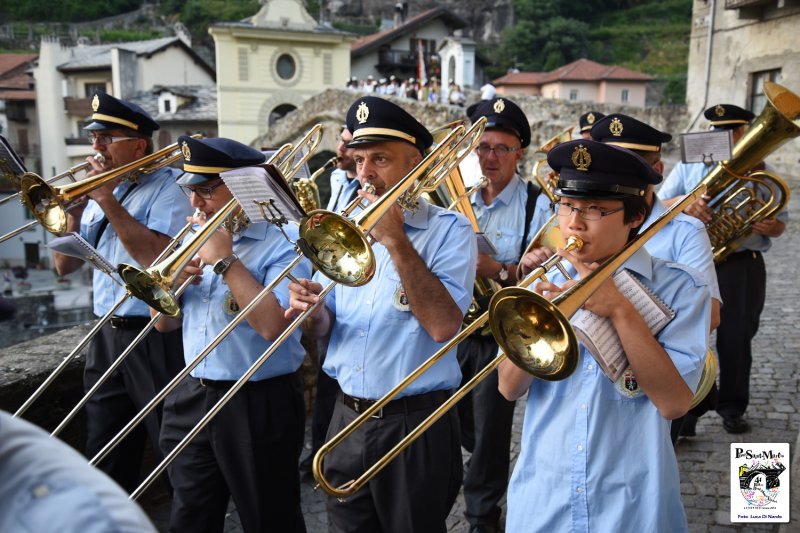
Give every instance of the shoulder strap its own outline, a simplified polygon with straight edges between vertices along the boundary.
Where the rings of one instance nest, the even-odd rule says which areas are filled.
[[[93,245],[96,249],[100,239],[103,234],[109,223],[108,219],[104,214],[104,218],[101,222],[96,235]],[[128,196],[137,186],[139,182],[134,182],[125,192],[122,196],[118,201],[121,205]]]
[[[541,191],[541,189],[532,182],[528,180],[527,185],[527,196],[525,208],[524,229],[520,249],[518,256],[520,259],[525,251],[527,242],[528,235],[530,231],[531,220],[533,215],[536,202]]]

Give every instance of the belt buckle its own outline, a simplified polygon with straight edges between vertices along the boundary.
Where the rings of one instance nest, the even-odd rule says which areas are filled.
[[[371,418],[376,419],[382,419],[383,417],[383,405],[377,412],[372,415],[371,414]]]
[[[208,382],[203,378],[198,378],[198,380],[201,386],[204,387],[208,387]]]

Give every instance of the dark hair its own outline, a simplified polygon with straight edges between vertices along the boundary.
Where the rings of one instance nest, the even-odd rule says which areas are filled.
[[[623,203],[623,222],[627,224],[639,215],[641,214],[643,218],[642,222],[647,219],[651,211],[651,207],[647,201],[646,196],[629,196],[621,199]],[[637,234],[638,234],[643,225],[642,223],[637,227],[631,229],[628,238],[628,242]]]

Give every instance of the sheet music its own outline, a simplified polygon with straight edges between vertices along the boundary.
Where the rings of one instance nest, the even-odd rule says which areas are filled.
[[[289,221],[298,223],[305,213],[280,172],[272,165],[241,168],[220,173],[220,176],[252,222],[272,222],[267,217],[283,216]],[[271,206],[271,211],[265,206]]]
[[[571,322],[579,339],[592,354],[606,375],[613,381],[618,380],[629,364],[620,340],[610,320],[583,309],[576,313]],[[659,297],[626,270],[621,270],[614,275],[614,281],[620,293],[631,302],[640,314],[652,333],[656,336],[676,315]]]
[[[731,159],[732,148],[733,144],[731,130],[724,130],[720,131],[701,132],[681,134],[681,158],[684,163],[688,163],[703,162],[708,164],[721,161],[727,161]]]
[[[46,245],[56,252],[83,260],[89,263],[95,268],[106,273],[112,273],[117,270],[112,263],[101,255],[97,249],[75,232],[71,232],[61,237],[55,238]]]
[[[17,177],[21,177],[27,171],[21,158],[18,156],[5,136],[0,135],[0,169],[1,171],[3,166],[7,166]]]

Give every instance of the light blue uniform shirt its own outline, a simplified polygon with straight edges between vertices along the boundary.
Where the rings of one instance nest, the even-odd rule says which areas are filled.
[[[531,239],[535,236],[544,225],[554,216],[554,212],[551,206],[551,202],[548,196],[543,191],[537,198],[534,209],[534,213],[531,222],[531,231],[530,235]]]
[[[186,224],[186,217],[192,214],[192,209],[188,199],[181,191],[175,180],[181,171],[170,168],[162,168],[153,173],[140,176],[136,188],[123,200],[123,206],[132,217],[153,231],[172,237]],[[113,281],[107,274],[93,270],[93,307],[96,316],[103,316],[125,293],[125,289]],[[139,265],[125,249],[110,222],[105,228],[96,247],[100,254],[116,266],[123,262],[141,267],[150,265]],[[90,200],[81,218],[80,235],[93,246],[105,215],[95,200]],[[140,300],[131,296],[115,313],[120,316],[136,316],[149,317],[149,306]],[[132,185],[129,181],[115,186],[114,195],[117,199],[121,198]]]
[[[188,287],[182,298],[184,355],[188,365],[236,315],[231,306],[233,296],[222,277],[213,273],[212,265],[205,265],[201,283]],[[292,246],[275,226],[265,223],[255,223],[233,238],[233,251],[259,283],[266,285],[273,281],[283,269],[297,257]],[[217,380],[238,380],[258,357],[266,351],[272,344],[257,333],[244,319],[192,372],[193,377]],[[251,381],[257,381],[294,372],[301,365],[305,351],[300,344],[301,333],[299,327],[252,376]],[[287,308],[289,299],[288,281],[286,277],[273,292],[282,307]],[[298,278],[310,278],[310,268],[304,259],[292,272]],[[298,231],[295,225],[290,224],[284,228],[293,241],[297,239]]]
[[[0,531],[12,533],[39,533],[56,532],[63,533],[156,532],[155,528],[141,509],[119,486],[102,472],[87,464],[87,459],[67,445],[26,421],[0,411]]]
[[[335,169],[331,174],[330,180],[331,186],[331,194],[326,209],[339,214],[348,205],[348,201],[355,190],[359,189],[360,183],[356,176],[351,180],[348,179],[346,171],[339,169]]]
[[[528,392],[520,456],[509,484],[506,531],[680,532],[688,529],[681,499],[678,465],[670,438],[670,421],[663,418],[644,393],[630,397],[608,379],[582,344],[577,369],[569,378],[555,382],[534,380]],[[665,302],[677,315],[656,337],[691,390],[695,390],[702,371],[709,334],[710,298],[702,276],[689,267],[651,257],[645,249],[639,249],[624,266]],[[560,286],[565,280],[556,270],[552,280]]]
[[[472,194],[471,201],[479,226],[499,252],[493,258],[502,263],[518,263],[520,258],[520,250],[524,229],[525,207],[527,199],[527,185],[517,173],[495,199],[487,206],[484,201],[480,189]],[[530,242],[538,229],[532,224],[529,230],[525,245]]]
[[[688,163],[678,162],[668,176],[658,193],[661,198],[667,199],[686,194],[694,189],[714,166],[701,163]],[[742,251],[747,250],[765,252],[771,247],[771,238],[761,235],[752,234],[742,241],[738,249]],[[788,213],[786,208],[774,218],[786,224],[788,220]],[[766,200],[769,196],[768,191],[759,186],[756,191],[759,198]],[[774,173],[774,169],[766,164],[766,170]]]
[[[684,264],[693,268],[704,275],[712,298],[721,301],[710,241],[704,225],[700,220],[694,217],[681,213],[676,216],[646,242],[645,247],[649,253],[655,257]],[[649,216],[642,226],[642,232],[648,227],[667,210],[656,195],[654,199],[654,204]]]
[[[337,285],[324,301],[335,317],[324,367],[325,372],[337,381],[347,395],[374,400],[381,397],[445,344],[434,342],[415,317],[407,304],[398,274],[385,247],[377,242],[373,246],[377,263],[375,276],[369,283],[357,288]],[[433,206],[422,200],[415,214],[405,213],[405,231],[417,252],[430,270],[441,282],[461,311],[465,314],[471,302],[477,256],[477,245],[472,227],[464,215]],[[415,395],[436,390],[448,390],[459,386],[461,375],[454,349],[398,396]],[[325,286],[330,280],[317,273],[317,280]]]

